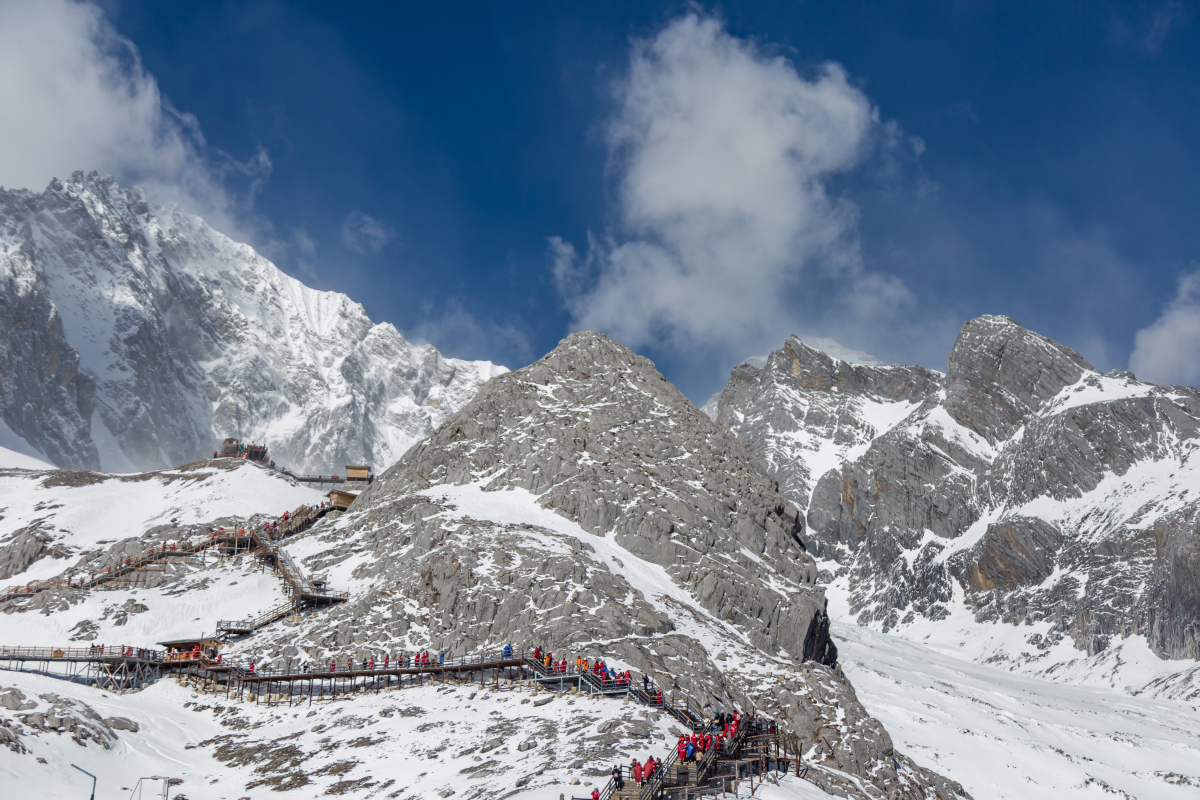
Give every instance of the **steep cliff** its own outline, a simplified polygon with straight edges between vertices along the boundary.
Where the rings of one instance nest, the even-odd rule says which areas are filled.
[[[66,182],[53,181],[44,193],[0,190],[0,417],[14,433],[58,466],[119,471],[154,469],[182,464],[211,452],[216,442],[230,434],[269,445],[277,462],[302,471],[331,472],[348,463],[369,463],[382,470],[473,396],[482,383],[504,370],[489,363],[444,359],[433,347],[412,345],[391,325],[371,323],[360,306],[339,293],[315,291],[286,275],[246,245],[237,244],[177,208],[153,206],[138,188],[123,189],[110,178],[76,173]]]

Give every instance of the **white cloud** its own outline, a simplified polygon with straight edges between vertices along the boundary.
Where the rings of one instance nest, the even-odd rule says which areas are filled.
[[[64,178],[77,169],[111,174],[124,184],[141,183],[157,201],[177,202],[228,234],[251,238],[248,232],[238,231],[246,212],[227,190],[223,180],[233,172],[251,179],[247,203],[272,166],[262,150],[244,164],[218,153],[212,160],[195,117],[174,110],[161,94],[156,81],[145,69],[134,45],[115,30],[95,4],[70,0],[42,0],[38,2],[0,1],[0,182],[4,187],[43,190],[53,177]]]
[[[835,301],[877,310],[908,292],[897,280],[863,273],[858,246],[856,207],[828,191],[828,180],[859,165],[883,130],[876,110],[838,64],[825,64],[805,78],[787,60],[728,34],[720,20],[691,12],[671,23],[653,39],[633,43],[628,75],[618,89],[618,109],[608,129],[620,224],[612,239],[590,241],[586,259],[556,236],[549,242],[552,273],[577,327],[604,330],[627,344],[712,345],[748,352],[763,341],[799,326],[790,301],[808,269],[836,279],[846,295]]]
[[[350,213],[342,227],[342,239],[347,248],[354,252],[364,255],[377,253],[395,238],[395,231],[388,225],[360,211],[355,210]]]
[[[1155,322],[1136,333],[1134,349],[1130,357],[1130,369],[1142,380],[1156,383],[1200,386],[1200,271],[1182,277],[1179,282],[1176,295]]]

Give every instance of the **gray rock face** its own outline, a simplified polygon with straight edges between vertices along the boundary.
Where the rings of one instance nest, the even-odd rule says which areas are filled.
[[[91,438],[90,421],[95,405],[95,380],[79,372],[80,354],[67,340],[58,311],[47,295],[46,286],[34,276],[9,270],[0,272],[5,284],[0,289],[0,372],[6,379],[0,382],[0,405],[3,421],[19,436],[54,462],[99,469],[99,455]],[[28,259],[30,246],[0,249],[0,262]]]
[[[946,376],[946,398],[943,405],[956,422],[980,434],[991,443],[1010,437],[1022,424],[1065,388],[1078,382],[1085,372],[1095,373],[1094,368],[1073,350],[1025,329],[1007,317],[986,316],[965,322],[950,354]]]
[[[735,367],[728,384],[717,399],[717,424],[737,437],[760,459],[769,474],[778,480],[782,491],[802,508],[807,508],[812,489],[825,471],[851,459],[877,437],[885,433],[921,403],[943,387],[943,375],[921,367],[864,366],[837,360],[791,336],[782,349],[771,354],[761,368],[746,362]]]
[[[85,747],[95,743],[105,750],[111,749],[118,739],[115,730],[138,731],[138,726],[130,720],[114,717],[105,720],[89,705],[80,701],[49,693],[38,696],[27,695],[15,687],[0,687],[0,740],[0,744],[5,745],[16,754],[28,753],[28,749],[22,739],[26,737],[58,736],[66,734],[78,745]]]
[[[1200,393],[1190,387],[1158,387],[1138,382],[1129,373],[1100,374],[1077,353],[1003,317],[983,317],[965,323],[952,351],[945,376],[916,368],[839,365],[791,338],[761,371],[737,367],[721,397],[718,419],[777,476],[786,495],[807,505],[808,540],[817,556],[838,560],[850,574],[853,610],[860,622],[888,629],[922,616],[936,620],[947,616],[957,584],[979,620],[1042,625],[1028,639],[1040,651],[1065,638],[1090,655],[1105,649],[1115,638],[1143,633],[1160,656],[1198,659],[1200,620],[1194,555],[1200,480]],[[874,401],[902,398],[889,427],[870,424],[880,408],[854,403],[862,395]],[[879,390],[880,377],[906,374],[901,391]],[[835,426],[811,410],[833,406],[842,414]]]
[[[227,435],[269,445],[276,461],[298,470],[329,474],[348,463],[369,463],[382,470],[473,396],[481,383],[504,370],[489,363],[444,359],[433,347],[411,345],[392,325],[373,325],[361,307],[343,295],[314,291],[285,275],[246,245],[237,244],[175,207],[156,207],[137,188],[123,189],[110,178],[76,173],[65,183],[54,180],[43,193],[0,190],[0,419],[56,466],[127,472],[165,468],[206,456]]]
[[[327,573],[334,584],[355,586],[353,600],[285,631],[265,631],[243,645],[245,656],[267,665],[296,643],[317,664],[331,657],[362,659],[429,648],[452,657],[508,643],[543,646],[558,660],[585,656],[654,676],[665,692],[683,688],[713,714],[734,704],[774,713],[802,738],[803,748],[850,797],[956,795],[962,788],[916,766],[896,774],[888,734],[862,708],[834,661],[814,559],[807,553],[801,514],[758,469],[746,449],[721,431],[661,376],[650,362],[596,333],[572,334],[540,362],[490,381],[473,400],[373,484],[336,523],[320,525],[291,548],[311,571]]]

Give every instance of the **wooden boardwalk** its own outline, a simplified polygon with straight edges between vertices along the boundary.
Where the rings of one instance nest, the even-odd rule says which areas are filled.
[[[130,688],[167,674],[187,675],[201,683],[203,691],[224,690],[224,694],[267,705],[306,703],[349,695],[425,684],[425,679],[499,685],[502,677],[518,682],[624,698],[668,713],[699,734],[716,731],[712,720],[701,717],[692,699],[680,694],[661,696],[656,687],[648,692],[633,683],[602,680],[594,672],[547,668],[528,653],[507,648],[502,651],[444,660],[430,654],[430,664],[414,663],[412,656],[394,662],[332,663],[325,669],[310,664],[303,668],[257,670],[254,665],[193,652],[172,652],[127,646],[97,645],[71,648],[0,646],[0,662],[87,665],[89,672],[69,671],[64,677],[83,678],[89,683],[107,689]],[[733,737],[685,762],[679,762],[677,749],[671,746],[653,778],[636,787],[626,767],[622,767],[624,788],[617,789],[618,781],[610,780],[601,791],[601,800],[647,800],[658,797],[685,800],[720,791],[734,780],[761,778],[768,770],[787,771],[794,764],[797,776],[802,776],[798,740],[775,732],[774,722],[746,719]]]
[[[349,593],[331,590],[321,581],[308,577],[278,543],[311,527],[331,510],[327,507],[303,506],[276,521],[273,525],[249,529],[218,529],[207,536],[149,548],[136,556],[130,556],[102,572],[68,576],[9,587],[0,594],[0,603],[27,597],[52,589],[92,590],[112,584],[118,586],[128,582],[131,576],[167,559],[193,558],[213,550],[223,554],[250,553],[269,563],[287,584],[289,600],[255,617],[242,620],[218,620],[216,632],[226,635],[246,635],[274,621],[309,608],[330,605],[347,601]]]

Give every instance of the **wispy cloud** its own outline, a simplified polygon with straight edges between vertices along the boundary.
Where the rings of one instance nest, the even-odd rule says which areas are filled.
[[[249,241],[263,238],[246,213],[256,191],[271,172],[271,160],[263,149],[244,162],[208,148],[196,117],[173,108],[161,93],[154,77],[146,70],[133,43],[119,34],[95,4],[70,0],[44,0],[40,2],[0,2],[0,140],[0,185],[41,191],[53,177],[63,178],[77,170],[109,173],[125,184],[141,183],[157,201],[178,203],[230,235]],[[249,185],[239,196],[228,189],[230,178]]]
[[[633,42],[628,73],[617,89],[617,111],[607,127],[611,173],[616,183],[618,228],[605,236],[590,238],[585,255],[560,238],[550,238],[550,267],[576,327],[601,329],[631,346],[655,345],[680,350],[705,346],[746,353],[803,326],[791,301],[807,274],[816,272],[834,280],[839,294],[828,299],[857,313],[886,315],[908,292],[897,279],[870,274],[863,268],[857,236],[858,209],[829,188],[831,179],[858,166],[880,141],[898,135],[881,125],[877,111],[839,65],[828,62],[803,75],[792,63],[749,41],[729,35],[720,19],[692,12],[671,22],[655,38]]]
[[[1130,369],[1142,380],[1158,383],[1200,386],[1200,270],[1181,277],[1174,297],[1165,307],[1156,322],[1136,332],[1134,349],[1130,357]]]
[[[533,350],[526,328],[520,321],[498,319],[488,315],[470,312],[458,299],[442,303],[428,302],[422,310],[423,321],[413,328],[405,331],[405,335],[419,343],[431,343],[443,354],[464,359],[485,359],[513,368],[523,366],[532,360]]]
[[[1154,12],[1150,23],[1149,30],[1142,41],[1147,51],[1152,54],[1157,54],[1162,51],[1164,42],[1171,31],[1178,23],[1186,19],[1186,13],[1183,4],[1173,0]]]
[[[344,245],[353,252],[363,255],[373,254],[380,251],[395,239],[397,233],[391,226],[356,209],[349,214],[342,227],[341,233]]]
[[[1109,29],[1115,43],[1119,46],[1153,56],[1157,56],[1162,52],[1169,35],[1182,25],[1189,23],[1193,12],[1180,0],[1168,0],[1167,2],[1151,10],[1144,7],[1133,12],[1128,16],[1113,13],[1109,20]]]

